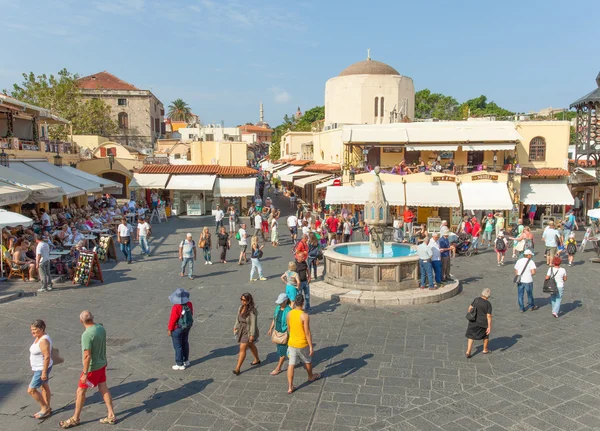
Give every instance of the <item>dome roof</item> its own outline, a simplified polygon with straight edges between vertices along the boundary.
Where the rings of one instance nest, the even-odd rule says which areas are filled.
[[[358,75],[366,74],[377,75],[401,75],[398,71],[392,67],[382,62],[367,59],[353,64],[349,66],[340,73],[339,76]]]

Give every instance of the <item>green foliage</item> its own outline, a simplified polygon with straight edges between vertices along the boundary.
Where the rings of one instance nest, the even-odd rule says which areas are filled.
[[[72,74],[65,69],[61,69],[56,76],[43,74],[36,76],[32,71],[28,74],[23,73],[24,81],[20,84],[13,84],[13,91],[2,90],[7,94],[21,101],[47,109],[51,113],[72,122],[74,134],[102,134],[107,135],[115,132],[118,127],[115,121],[111,119],[110,113],[111,108],[100,99],[84,100],[77,82],[80,77],[76,74]],[[49,125],[49,137],[53,139],[66,139],[69,134],[69,125]]]
[[[269,150],[269,154],[272,161],[278,160],[281,156],[280,139],[277,142],[273,141],[270,145]]]
[[[179,98],[175,100],[169,105],[168,110],[168,116],[171,120],[178,121],[184,121],[189,122],[191,118],[192,112],[191,114],[191,109],[185,101]]]
[[[488,116],[505,117],[514,115],[514,113],[498,106],[495,102],[487,102],[487,97],[483,95],[467,101],[462,104],[460,110],[465,120],[468,116],[473,117],[481,117]]]
[[[495,102],[488,102],[486,96],[482,95],[476,98],[468,100],[460,105],[453,97],[444,95],[440,93],[433,93],[428,89],[419,90],[415,95],[415,117],[419,119],[428,119],[433,118],[441,120],[459,120],[468,118],[469,116],[474,117],[492,116],[503,117],[514,115],[514,113],[498,106]]]
[[[306,111],[295,124],[293,128],[294,131],[311,131],[312,125],[315,121],[319,121],[325,119],[325,110],[324,106],[317,106],[313,108]]]

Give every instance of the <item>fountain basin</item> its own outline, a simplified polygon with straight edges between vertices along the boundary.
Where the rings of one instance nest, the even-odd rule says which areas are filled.
[[[369,291],[396,291],[415,288],[419,286],[418,273],[419,259],[416,253],[416,246],[406,244],[384,243],[384,257],[374,257],[370,255],[370,242],[356,242],[330,246],[324,253],[326,273],[324,281],[332,285],[347,289]]]

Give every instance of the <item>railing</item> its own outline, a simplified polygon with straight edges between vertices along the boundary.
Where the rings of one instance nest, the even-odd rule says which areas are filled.
[[[169,157],[155,157],[149,156],[151,157],[146,157],[143,162],[145,164],[161,164],[165,165],[166,164],[170,164]]]
[[[41,151],[41,148],[44,148],[45,152],[51,152],[56,153],[56,152],[68,154],[74,154],[74,150],[72,144],[68,142],[57,140],[40,139],[37,144],[33,140],[14,137],[8,138],[0,138],[0,148],[10,150]]]

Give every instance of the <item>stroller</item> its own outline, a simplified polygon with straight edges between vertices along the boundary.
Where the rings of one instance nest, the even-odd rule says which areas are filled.
[[[472,254],[472,240],[471,235],[464,233],[458,234],[458,239],[455,245],[456,249],[456,253],[457,255],[470,257]]]

